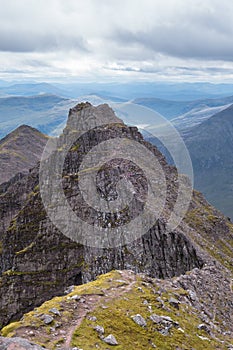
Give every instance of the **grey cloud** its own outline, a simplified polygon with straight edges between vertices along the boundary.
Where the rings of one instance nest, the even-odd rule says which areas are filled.
[[[6,1],[0,0],[2,10],[0,14],[0,51],[21,52],[37,52],[73,49],[84,52],[89,52],[96,54],[101,49],[106,56],[118,58],[122,55],[124,59],[132,59],[133,53],[137,50],[143,59],[146,49],[152,53],[160,53],[175,57],[220,60],[232,61],[233,57],[233,47],[232,43],[233,31],[233,5],[231,1],[222,0],[221,4],[215,0],[196,1],[178,0],[144,0],[143,4],[136,0],[123,0],[102,1],[97,3],[93,0],[66,1],[58,0],[42,0],[38,2],[34,0],[22,0],[18,2],[11,0]],[[88,42],[92,43],[96,52],[92,52]],[[121,45],[124,46],[125,52],[123,54]],[[114,48],[112,42],[116,42]],[[100,48],[97,43],[101,44]]]
[[[191,72],[191,73],[196,72],[203,72],[215,74],[223,74],[221,73],[228,74],[232,74],[233,72],[233,68],[215,67],[180,67],[175,67],[177,70]]]
[[[105,66],[104,68],[108,70],[114,71],[118,71],[135,72],[152,73],[158,73],[160,71],[159,69],[155,67],[149,68],[143,67],[145,68],[139,68],[135,67],[125,66],[122,64],[123,65],[115,66]]]
[[[50,72],[59,75],[59,73],[69,75],[81,74],[83,78],[87,74],[100,76],[106,74],[120,76],[120,72],[132,72],[131,76],[151,74],[173,76],[177,73],[181,76],[212,76],[232,74],[230,66],[233,59],[233,2],[229,0],[162,0],[104,0],[100,1],[92,0],[34,0],[0,0],[0,65],[5,69],[11,68],[11,62],[15,69],[19,68],[28,72]],[[216,66],[223,63],[217,61],[225,61],[226,68]],[[10,56],[8,52],[15,53]]]
[[[184,76],[197,76],[205,74],[210,74],[211,76],[215,76],[223,74],[227,75],[232,74],[233,74],[233,68],[215,67],[196,67],[174,66],[164,66],[162,69],[157,67],[134,67],[124,66],[122,63],[121,65],[110,67],[112,66],[105,66],[104,68],[108,70],[115,71],[130,72],[134,72],[148,74],[153,74],[160,75],[169,74],[169,76],[173,76],[178,74]]]
[[[22,61],[22,63],[23,65],[35,68],[40,67],[44,67],[51,68],[52,66],[53,65],[48,62],[44,60],[38,59],[26,59]]]
[[[25,70],[21,69],[3,69],[5,70],[0,69],[0,72],[4,74],[24,74],[25,72]]]
[[[147,49],[151,51],[151,56],[154,52],[180,58],[190,58],[212,60],[220,60],[233,61],[233,47],[232,43],[233,31],[233,2],[224,0],[220,2],[214,0],[210,1],[206,0],[202,2],[197,1],[181,1],[177,0],[177,6],[174,10],[173,15],[169,14],[169,0],[166,0],[168,6],[167,15],[156,19],[156,6],[154,7],[155,19],[154,23],[140,28],[136,26],[133,28],[119,26],[113,29],[111,33],[112,39],[115,40],[116,45],[122,45],[126,50],[137,45],[139,50],[141,50],[143,56],[143,50]]]
[[[16,32],[10,31],[6,32],[2,31],[0,33],[0,51],[11,52],[42,52],[60,50],[70,49],[74,49],[83,52],[88,52],[87,44],[85,43],[84,39],[80,37],[75,35],[73,36],[60,33],[56,34],[49,33],[39,34],[41,33],[23,32]]]
[[[117,30],[113,36],[113,38],[118,44],[128,46],[137,44],[139,48],[145,47],[155,53],[160,53],[181,58],[190,58],[214,60],[220,60],[233,61],[233,47],[232,43],[233,31],[228,35],[224,35],[221,33],[212,33],[212,30],[207,31],[198,30],[198,27],[194,28],[183,26],[179,27],[168,28],[161,26],[156,28],[152,31],[146,32],[130,32],[126,30]]]

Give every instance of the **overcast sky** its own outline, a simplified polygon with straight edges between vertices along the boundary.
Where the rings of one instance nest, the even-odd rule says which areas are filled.
[[[0,0],[0,79],[39,78],[44,80],[48,78],[76,78],[89,81],[142,80],[229,81],[233,82],[233,0],[227,0],[47,0]]]

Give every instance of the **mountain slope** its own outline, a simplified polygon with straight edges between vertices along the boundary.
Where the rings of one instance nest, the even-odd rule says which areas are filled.
[[[193,109],[190,111],[176,118],[171,120],[173,124],[180,132],[185,131],[190,128],[196,126],[200,124],[214,115],[231,106],[229,104],[227,105],[223,105],[216,107],[210,107],[204,106],[197,108]]]
[[[96,348],[105,350],[108,345],[106,339],[111,333],[117,341],[116,349],[136,350],[157,348],[166,350],[183,349],[230,349],[233,339],[224,333],[222,326],[216,322],[208,312],[206,303],[212,303],[213,292],[203,298],[197,286],[206,282],[207,277],[214,273],[217,282],[219,275],[217,267],[206,268],[201,272],[195,271],[171,280],[161,280],[150,278],[142,274],[137,275],[130,271],[115,271],[99,277],[94,281],[82,286],[74,286],[69,289],[70,293],[50,300],[31,312],[25,315],[21,321],[9,325],[2,329],[2,335],[10,337],[23,337],[44,346],[48,349],[70,349],[75,347],[90,350]],[[224,281],[227,294],[231,292]],[[212,285],[213,290],[218,287]]]
[[[173,212],[178,193],[177,170],[167,164],[164,158],[156,148],[144,140],[137,128],[124,125],[107,105],[94,107],[87,103],[78,105],[70,110],[66,128],[58,140],[58,149],[46,161],[48,172],[55,157],[60,155],[64,141],[75,135],[77,139],[68,150],[64,163],[62,178],[62,185],[66,199],[75,214],[90,225],[103,228],[104,234],[109,225],[120,229],[133,218],[137,217],[142,209],[147,189],[147,182],[142,172],[129,161],[120,161],[116,156],[116,140],[121,138],[128,148],[132,140],[149,150],[162,169],[166,180],[167,189],[164,207],[159,220],[153,210],[153,214],[157,220],[153,221],[153,226],[134,240],[126,242],[120,233],[120,244],[112,247],[96,247],[95,243],[99,238],[97,234],[93,238],[91,247],[72,239],[60,232],[50,219],[43,205],[39,180],[39,170],[36,166],[28,175],[28,179],[16,179],[14,183],[5,188],[4,196],[0,196],[0,208],[3,212],[5,225],[1,238],[1,245],[0,321],[1,326],[20,319],[24,314],[55,296],[61,296],[65,287],[73,284],[77,285],[94,280],[99,275],[115,269],[130,269],[137,273],[142,273],[162,279],[168,279],[176,288],[176,277],[183,275],[179,287],[189,281],[186,289],[196,289],[204,309],[200,308],[204,318],[207,314],[206,322],[214,322],[221,329],[219,337],[225,332],[231,337],[233,333],[232,305],[233,299],[230,283],[233,269],[233,227],[229,220],[206,202],[202,195],[194,191],[188,211],[184,219],[176,229],[167,230],[168,221]],[[111,201],[116,192],[116,183],[124,177],[133,184],[135,196],[126,208],[119,212],[117,216],[95,211],[84,201],[80,191],[78,172],[84,156],[101,142],[114,140],[114,148],[111,160],[100,169],[96,181],[96,186],[103,197]],[[13,220],[9,223],[8,218],[17,199],[24,189],[25,195],[15,212]],[[78,132],[83,123],[92,120],[92,128],[80,136]],[[88,166],[82,173],[91,175],[96,169]],[[122,299],[123,313],[129,308]],[[118,314],[120,303],[113,311],[121,318],[122,314]],[[98,125],[100,116],[102,116],[103,125]],[[69,313],[64,313],[65,318],[69,319]],[[101,284],[99,294],[105,287]],[[88,232],[83,230],[84,239]],[[192,271],[191,277],[185,272]],[[153,174],[149,172],[148,181]],[[146,335],[143,341],[149,341]],[[139,312],[136,308],[131,311]],[[156,305],[154,311],[158,312]]]
[[[233,218],[233,177],[232,179],[233,168],[233,104],[230,107],[216,114],[206,121],[184,134],[184,139],[190,153],[193,164],[195,180],[195,187],[204,193],[208,200],[228,216]]]
[[[155,98],[139,98],[134,100],[133,102],[140,105],[150,108],[158,112],[168,119],[171,120],[189,112],[193,110],[198,110],[202,111],[208,108],[220,107],[224,108],[224,106],[228,105],[233,103],[233,96],[226,97],[213,99],[201,99],[190,101],[184,101],[166,100]],[[180,124],[180,129],[184,128],[182,124]],[[151,121],[152,126],[154,121]],[[186,122],[186,119],[183,121]],[[182,122],[182,120],[179,121]]]
[[[66,92],[58,88],[53,85],[46,83],[19,83],[12,85],[8,86],[0,87],[0,94],[2,95],[25,96],[31,96],[39,94],[52,94],[67,97]]]
[[[28,126],[24,125],[19,127],[1,140],[0,141],[0,184],[7,181],[11,178],[18,173],[27,173],[29,169],[36,165],[36,163],[41,157],[44,148],[49,138],[37,130]]]

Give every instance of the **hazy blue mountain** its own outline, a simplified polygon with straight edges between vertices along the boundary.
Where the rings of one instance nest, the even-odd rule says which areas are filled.
[[[112,97],[126,100],[130,100],[140,98],[152,98],[175,101],[189,101],[212,98],[220,98],[232,95],[233,93],[233,84],[222,84],[200,83],[184,83],[154,82],[141,82],[111,83],[105,82],[99,83],[93,82],[89,83],[85,82],[46,82],[46,77],[44,82],[37,82],[29,80],[8,82],[3,80],[0,81],[0,96],[13,95],[29,96],[41,93],[49,93],[71,98],[76,98],[83,95],[97,95],[112,100]]]
[[[233,94],[233,84],[222,84],[200,83],[179,83],[157,82],[146,82],[106,83],[107,82],[99,83],[77,83],[53,83],[53,85],[64,91],[66,91],[70,97],[76,98],[78,96],[92,94],[99,94],[102,96],[113,96],[129,100],[140,98],[156,98],[177,101],[191,101],[199,99],[216,98],[220,98],[231,95]]]
[[[141,105],[145,107],[147,107],[154,110],[162,115],[168,119],[172,119],[178,116],[179,116],[185,112],[187,112],[192,108],[188,106],[193,102],[182,101],[178,101],[166,100],[155,98],[138,98],[134,100],[133,99],[133,103]]]
[[[10,86],[11,84],[11,82],[8,82],[0,79],[0,88]]]
[[[108,104],[115,103],[120,103],[127,102],[127,100],[113,96],[104,95],[96,94],[90,94],[88,95],[78,96],[76,100],[79,102],[83,102],[87,101],[94,105],[97,105],[105,103],[110,103]]]
[[[185,142],[189,150],[193,164],[194,172],[195,188],[203,192],[209,201],[229,217],[233,218],[233,104],[230,107],[216,114],[201,124],[189,130],[189,132],[184,135]]]
[[[180,131],[184,131],[200,124],[215,114],[229,107],[232,104],[228,104],[226,105],[214,107],[210,107],[204,106],[195,108],[188,112],[176,118],[171,120],[171,121],[176,128]]]
[[[28,97],[14,97],[0,98],[0,138],[1,138],[22,124],[26,124],[39,129],[42,133],[50,134],[57,126],[66,121],[68,109],[74,105],[74,101],[53,95],[45,94],[44,95],[40,95]]]
[[[208,118],[198,125],[191,128],[184,129],[181,134],[190,153],[194,172],[194,187],[205,195],[208,201],[219,209],[227,216],[233,219],[233,103],[232,105]],[[171,156],[168,150],[158,139],[144,129],[143,134],[147,140],[158,147],[160,151],[164,154],[167,160],[170,164],[174,164]],[[172,139],[169,144],[172,148]]]
[[[190,101],[174,101],[155,98],[136,99],[135,102],[145,105],[159,112],[168,118],[172,119],[173,115],[181,116],[171,121],[181,130],[190,152],[194,167],[195,179],[195,187],[203,192],[211,202],[229,216],[233,217],[232,207],[233,197],[233,181],[231,181],[233,170],[233,158],[232,154],[233,146],[233,116],[232,112],[233,96],[219,98]],[[70,99],[49,94],[42,94],[35,96],[16,96],[0,98],[0,139],[23,123],[36,128],[46,134],[53,134],[54,130],[59,127],[61,131],[66,122],[68,110],[77,102]],[[91,100],[92,103],[97,104],[104,102],[124,102],[124,99],[112,94],[113,90],[104,95],[100,94],[95,95],[93,94],[82,95],[76,100],[80,101]],[[147,120],[139,120],[138,116],[130,122],[137,125],[145,123],[149,125],[153,125],[154,121],[152,116]],[[86,88],[90,90],[91,84],[87,84]],[[167,152],[160,145],[160,149],[165,153]],[[156,140],[153,141],[149,136],[151,142],[156,144]],[[115,89],[116,87],[114,84],[110,85]],[[213,116],[211,115],[217,111],[218,113]],[[199,122],[200,125],[192,127]],[[121,116],[123,120],[125,116]]]
[[[46,93],[58,95],[67,97],[68,96],[65,91],[62,90],[56,87],[51,84],[45,83],[18,83],[8,86],[1,86],[0,84],[0,94],[3,96],[13,95],[16,96],[31,96],[41,94],[46,94]]]
[[[133,102],[152,109],[156,111],[168,119],[172,120],[177,117],[182,116],[187,113],[193,110],[198,110],[200,111],[205,110],[208,108],[224,106],[228,105],[233,103],[233,96],[228,96],[226,97],[210,99],[205,99],[190,101],[178,101],[166,100],[155,98],[145,98],[135,99]]]

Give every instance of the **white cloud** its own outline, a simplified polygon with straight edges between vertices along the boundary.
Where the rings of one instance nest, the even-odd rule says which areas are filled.
[[[46,76],[80,76],[89,78],[110,77],[117,76],[150,79],[158,77],[166,79],[167,75],[174,79],[178,73],[180,79],[187,77],[216,79],[231,79],[233,52],[232,40],[233,34],[233,3],[229,0],[201,0],[123,0],[39,0],[7,0],[0,0],[0,74],[2,78],[20,75],[41,77]],[[217,69],[223,65],[225,69],[218,74]],[[12,71],[20,72],[13,75]],[[210,71],[210,66],[215,69]]]

